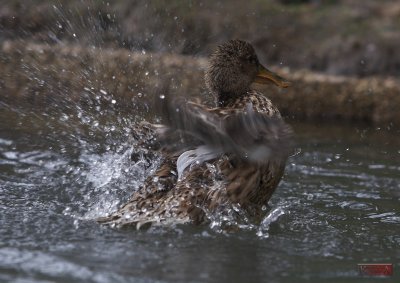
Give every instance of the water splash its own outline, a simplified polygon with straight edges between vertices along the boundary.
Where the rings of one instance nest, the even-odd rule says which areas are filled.
[[[260,225],[257,230],[257,236],[261,237],[262,238],[267,238],[269,237],[269,233],[268,232],[270,228],[270,225],[278,220],[279,218],[280,217],[285,214],[285,211],[283,207],[279,207],[275,208],[269,212],[267,216],[263,219]]]
[[[250,217],[246,211],[238,204],[227,204],[220,207],[216,212],[212,213],[208,213],[207,216],[210,220],[210,228],[214,231],[218,233],[225,233],[231,231],[236,231],[240,230],[253,231],[258,237],[263,238],[268,238],[269,234],[270,224],[277,222],[280,217],[286,213],[287,204],[279,204],[269,212],[267,206],[263,206],[262,209],[265,213],[261,220]]]
[[[145,179],[155,171],[160,161],[160,157],[155,157],[150,160],[146,158],[144,153],[137,149],[133,149],[137,155],[139,151],[140,159],[135,162],[131,160],[132,149],[128,149],[122,154],[108,154],[101,156],[89,156],[89,160],[94,159],[87,173],[87,181],[93,185],[92,194],[96,195],[97,199],[89,205],[88,211],[84,214],[83,219],[94,219],[98,217],[107,215],[116,210],[119,204],[125,202],[132,193],[143,185]]]

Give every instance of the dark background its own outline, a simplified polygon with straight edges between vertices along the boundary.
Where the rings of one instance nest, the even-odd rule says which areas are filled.
[[[378,75],[383,76],[396,76],[400,74],[400,52],[396,52],[400,44],[400,2],[391,0],[307,0],[251,0],[215,1],[211,0],[197,1],[176,0],[170,1],[81,1],[77,0],[65,1],[7,1],[1,0],[0,5],[0,40],[10,40],[21,39],[52,44],[63,42],[73,42],[80,45],[89,45],[136,50],[170,52],[194,55],[207,55],[218,43],[234,38],[248,40],[254,44],[262,60],[270,64],[299,69],[307,68],[315,71],[333,74],[360,76]]]

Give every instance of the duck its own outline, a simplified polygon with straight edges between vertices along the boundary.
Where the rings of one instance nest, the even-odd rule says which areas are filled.
[[[235,39],[219,45],[210,57],[208,66],[205,72],[205,83],[208,90],[215,99],[215,105],[211,107],[182,98],[162,98],[157,108],[164,124],[141,123],[140,130],[135,131],[137,143],[135,147],[142,147],[148,152],[155,152],[162,157],[158,167],[117,211],[96,220],[100,223],[120,227],[134,227],[138,229],[155,225],[187,224],[185,223],[200,224],[210,222],[213,215],[222,211],[228,207],[239,207],[246,217],[259,224],[265,214],[267,204],[283,176],[287,160],[293,149],[293,130],[283,119],[277,107],[262,93],[252,88],[253,84],[270,84],[280,88],[290,87],[290,82],[262,65],[252,45],[246,41]]]

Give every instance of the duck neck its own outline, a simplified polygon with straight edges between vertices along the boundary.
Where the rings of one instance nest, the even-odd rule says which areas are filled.
[[[240,97],[245,96],[249,93],[248,92],[247,90],[244,94],[242,93],[243,94],[228,92],[219,92],[217,96],[217,101],[218,107],[225,107],[237,100]]]

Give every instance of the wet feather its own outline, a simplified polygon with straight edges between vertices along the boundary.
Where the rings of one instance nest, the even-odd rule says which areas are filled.
[[[149,153],[158,151],[164,158],[155,174],[148,177],[142,187],[133,194],[127,203],[109,216],[98,219],[99,222],[118,226],[132,226],[139,228],[152,224],[191,223],[203,223],[209,220],[208,216],[230,205],[239,205],[244,213],[259,220],[265,206],[275,190],[284,172],[286,161],[293,148],[293,131],[283,120],[278,110],[269,99],[260,93],[249,88],[262,68],[251,45],[239,40],[232,40],[220,46],[210,58],[210,65],[206,73],[206,83],[210,91],[216,98],[217,107],[212,108],[182,99],[167,98],[157,105],[159,112],[163,120],[163,125],[142,124],[135,132],[140,141],[136,145],[147,149]]]

